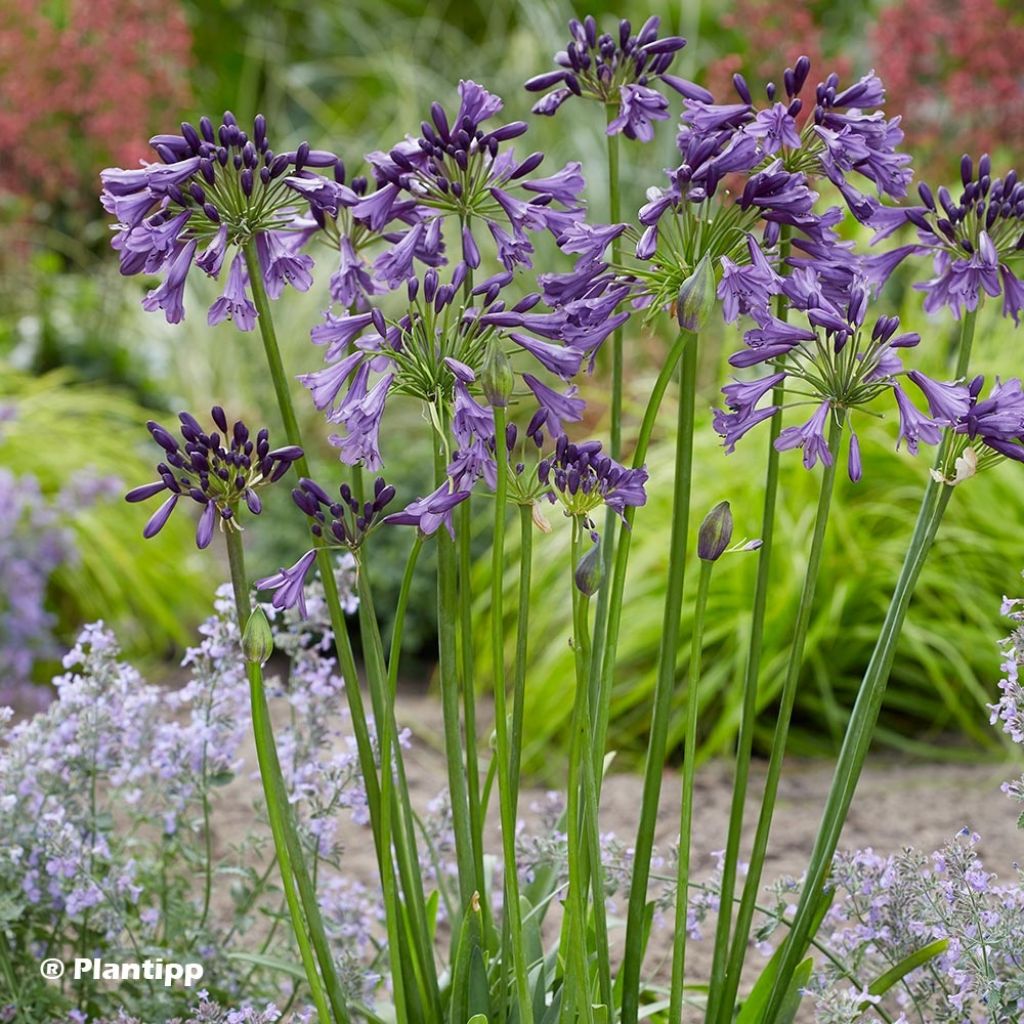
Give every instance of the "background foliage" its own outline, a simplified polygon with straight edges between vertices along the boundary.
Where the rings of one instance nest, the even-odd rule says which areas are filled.
[[[21,157],[4,163],[0,187],[0,395],[20,411],[0,437],[0,464],[38,475],[48,493],[56,493],[71,469],[86,466],[133,484],[149,479],[141,421],[225,400],[231,414],[277,426],[255,339],[193,320],[178,331],[137,308],[146,284],[118,277],[96,195],[96,174],[105,163],[137,157],[148,134],[206,111],[266,112],[281,149],[308,137],[339,150],[354,171],[365,151],[390,145],[420,121],[431,98],[452,99],[458,77],[475,78],[505,96],[511,114],[525,117],[529,104],[520,82],[547,67],[573,9],[555,0],[466,0],[426,5],[407,0],[353,0],[344,4],[290,0],[46,0],[26,19],[17,0],[0,0],[0,148]],[[1012,0],[813,0],[625,5],[602,0],[587,7],[600,17],[660,15],[666,27],[690,38],[677,70],[721,90],[736,69],[761,82],[806,51],[819,71],[855,75],[875,66],[886,79],[918,160],[934,178],[953,177],[961,148],[1019,155],[1024,141],[1024,14]],[[1015,585],[1024,512],[1020,481],[1010,467],[973,482],[955,502],[904,635],[880,739],[897,749],[963,757],[993,740],[983,725],[999,594]],[[889,425],[860,424],[871,471],[860,486],[843,485],[826,559],[793,741],[798,752],[819,753],[833,745],[882,612],[910,525],[924,467],[891,450]],[[139,509],[108,500],[89,509],[64,509],[82,555],[55,574],[50,592],[65,638],[86,618],[112,619],[128,643],[162,655],[205,613],[209,604],[182,520],[143,547]],[[652,449],[652,501],[639,518],[614,727],[617,744],[627,752],[641,746],[660,620],[655,613],[666,546],[668,443]],[[564,529],[539,541],[529,735],[535,747],[562,734],[570,667],[563,586],[552,570]],[[754,559],[734,555],[713,596],[707,665],[705,755],[723,751],[734,729],[737,674]],[[793,557],[779,559],[762,701],[771,702],[781,678],[783,648],[795,606],[812,477],[786,458],[780,534]],[[763,446],[754,438],[726,460],[704,422],[700,437],[695,513],[723,497],[732,501],[739,533],[757,531]],[[604,216],[604,152],[598,111],[582,107],[557,118],[531,120],[531,147],[547,150],[550,161],[583,160],[597,216]],[[277,312],[287,365],[306,371],[318,362],[307,336],[326,300],[317,291],[280,303]],[[253,572],[271,571],[297,551],[303,528],[279,494],[254,539]],[[635,208],[670,159],[673,132],[666,126],[652,146],[624,148],[625,209]],[[409,536],[398,530],[375,553],[373,572],[381,609],[391,607]],[[413,445],[391,445],[387,471],[405,493],[424,493],[426,456]],[[702,343],[707,409],[736,336],[721,327]],[[919,296],[897,277],[887,297],[922,335],[950,330],[923,317]],[[662,340],[628,337],[633,394],[641,398]],[[426,562],[407,635],[426,650],[435,624]],[[51,88],[54,78],[96,72],[96,53],[120,73],[94,74],[92,91]],[[319,438],[313,461],[328,473],[334,456],[310,406],[306,434]],[[1010,327],[992,320],[983,333],[982,349],[1021,344]],[[162,40],[158,51],[118,52],[137,38]],[[39,140],[36,124],[56,125]]]

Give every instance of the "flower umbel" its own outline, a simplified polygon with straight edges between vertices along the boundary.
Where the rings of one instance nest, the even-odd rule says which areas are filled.
[[[158,481],[135,488],[125,496],[128,502],[140,502],[165,491],[171,492],[147,523],[143,535],[150,539],[161,530],[181,498],[189,497],[203,508],[196,534],[197,547],[206,548],[211,541],[215,524],[219,522],[222,529],[238,529],[237,514],[242,502],[254,516],[262,512],[262,503],[257,491],[279,480],[303,453],[296,445],[270,450],[268,431],[264,427],[253,438],[243,421],[235,421],[230,430],[223,408],[215,405],[210,414],[217,429],[207,434],[193,416],[185,411],[179,414],[182,443],[156,422],[150,421],[147,426],[153,438],[165,452],[165,459],[157,465]]]

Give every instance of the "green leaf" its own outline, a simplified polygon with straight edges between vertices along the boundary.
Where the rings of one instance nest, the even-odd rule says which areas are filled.
[[[301,964],[266,955],[241,952],[231,952],[226,955],[228,959],[266,968],[305,981],[306,977],[306,972]]]
[[[907,957],[878,978],[868,986],[868,992],[874,996],[881,996],[905,977],[909,973],[945,952],[949,945],[949,939],[941,939],[928,944]],[[862,1012],[866,1011],[872,1004],[866,1000],[859,1006]]]

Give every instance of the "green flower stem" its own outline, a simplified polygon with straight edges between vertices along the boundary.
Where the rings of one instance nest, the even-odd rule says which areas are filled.
[[[491,650],[494,681],[495,721],[497,771],[504,866],[504,917],[508,922],[519,1015],[522,1024],[532,1024],[533,1018],[520,906],[515,840],[516,836],[516,815],[512,800],[512,756],[509,745],[504,648],[503,592],[505,555],[505,531],[508,491],[508,463],[502,444],[496,453],[497,475],[495,501],[494,535],[492,541],[491,588]],[[504,406],[493,405],[495,437],[503,442],[506,430],[506,410]],[[461,599],[468,606],[468,593]]]
[[[406,895],[404,903],[398,901],[393,862],[386,862],[381,877],[387,905],[389,884],[395,907],[401,918],[395,917],[393,933],[389,933],[390,947],[402,951],[406,937],[413,940],[415,957],[402,957],[401,968],[411,971],[417,985],[421,1001],[440,1013],[440,1000],[428,923],[424,912],[425,896],[415,840],[415,824],[409,800],[400,798],[409,791],[401,748],[397,742],[398,729],[395,714],[396,685],[391,682],[390,668],[386,666],[369,575],[360,561],[357,572],[359,603],[359,619],[368,679],[374,680],[374,692],[384,693],[385,705],[375,712],[379,726],[380,761],[382,766],[381,793],[382,848],[388,851],[393,841],[402,887]],[[418,552],[414,543],[403,579],[403,587],[415,566],[413,554]],[[387,771],[385,767],[392,764],[395,770]],[[412,992],[406,992],[406,999],[411,1000]],[[397,660],[393,658],[394,667],[397,672]]]
[[[597,785],[600,792],[605,744],[609,724],[613,677],[622,616],[624,593],[636,508],[627,507],[615,549],[614,570],[610,579],[607,575],[599,593],[598,616],[602,597],[607,594],[609,611],[606,631],[595,628],[595,640],[591,668],[591,692],[596,694],[594,732],[595,769]],[[640,468],[645,462],[650,441],[665,392],[688,344],[695,337],[688,332],[680,332],[668,354],[653,387],[642,421],[632,461],[632,468]]]
[[[640,819],[636,838],[623,963],[622,1024],[637,1024],[643,953],[643,928],[650,866],[666,750],[668,729],[675,678],[688,540],[697,363],[697,340],[693,336],[683,350],[680,371],[679,402],[671,537],[667,570],[668,584],[645,770]],[[613,594],[613,610],[621,614],[621,597]],[[609,645],[606,658],[614,649]]]
[[[379,868],[383,868],[382,849],[380,843],[380,794],[375,757],[347,623],[335,580],[333,563],[322,538],[313,535],[313,543],[317,550],[317,562],[334,635],[335,645],[346,693],[367,800],[369,814],[376,845]],[[249,241],[243,248],[265,353],[288,443],[305,448],[290,395],[288,378],[282,361],[274,327],[269,299],[266,293],[254,242]],[[311,476],[307,460],[304,456],[295,462],[296,475],[307,477]]]
[[[519,582],[513,686],[513,703],[510,745],[512,753],[512,761],[510,766],[511,788],[511,801],[514,815],[518,813],[518,808],[523,742],[530,597],[532,569],[533,531],[533,506],[524,504],[520,509]]]
[[[621,437],[624,364],[623,353],[623,331],[620,327],[612,335],[612,387],[610,417],[610,455],[617,460],[621,457]],[[609,223],[619,223],[621,214],[620,180],[619,169],[619,134],[606,135],[607,145],[609,201]],[[612,242],[611,255],[613,265],[621,265],[621,241],[617,239]],[[617,114],[616,105],[610,103],[607,107],[607,119],[610,124]]]
[[[468,805],[478,891],[484,892],[483,807],[480,794],[479,759],[475,699],[476,695],[471,574],[473,562],[471,545],[472,537],[472,504],[470,499],[463,502],[458,509],[457,549],[460,616],[458,630],[464,722]],[[482,919],[486,931],[492,927],[490,900],[484,899],[481,903]]]
[[[455,542],[443,526],[437,531],[438,553],[438,631],[439,665],[447,771],[452,813],[460,902],[463,913],[471,906],[475,892],[482,892],[478,883],[469,811],[468,786],[460,720],[459,670],[457,654],[458,586]],[[447,466],[442,438],[435,439],[435,480],[438,486],[447,480]],[[459,935],[459,922],[453,922],[453,935]]]
[[[587,873],[589,854],[587,846],[587,806],[581,804],[581,791],[586,787],[580,772],[590,760],[587,739],[590,728],[588,709],[587,661],[590,655],[590,646],[587,613],[589,602],[576,586],[575,573],[581,554],[579,521],[573,518],[569,561],[569,573],[573,614],[573,639],[576,685],[572,716],[568,772],[566,817],[568,892],[562,930],[560,959],[565,965],[565,997],[561,1010],[561,1021],[570,1022],[579,1017],[591,1024],[594,1019],[587,937]],[[595,946],[599,943],[595,933]]]
[[[759,818],[754,837],[749,867],[741,898],[719,1008],[719,1021],[732,1020],[732,1011],[748,946],[750,930],[763,872],[791,719],[796,697],[817,582],[820,571],[845,419],[843,411],[833,411],[830,421],[828,444],[831,464],[824,466],[804,582],[798,607],[789,658],[777,715]]]
[[[619,461],[622,454],[622,417],[624,362],[623,355],[623,328],[615,330],[611,340],[612,350],[612,367],[609,452],[612,458]],[[619,167],[619,135],[606,135],[608,162],[609,208],[609,223],[617,223],[620,219],[621,209]],[[605,645],[610,615],[610,589],[606,584],[598,592],[594,630],[595,644],[593,664],[599,666]],[[610,579],[614,562],[616,515],[611,509],[606,509],[602,548],[603,577],[606,582]],[[601,678],[599,672],[594,672],[589,683],[591,690],[590,698],[591,706],[601,712]],[[611,256],[613,265],[621,265],[621,240],[616,238],[612,243]],[[610,104],[607,108],[608,123],[617,115],[617,107]],[[597,747],[599,755],[603,748]]]
[[[312,539],[317,552],[317,562],[333,632],[335,648],[344,683],[367,801],[381,879],[391,867],[390,854],[382,841],[381,795],[374,750],[359,684],[359,677],[345,614],[340,601],[332,560],[323,538],[313,535]],[[265,288],[254,242],[250,241],[243,248],[254,302],[258,315],[261,337],[287,439],[292,444],[305,448],[289,390],[289,382],[281,356],[273,321],[271,306]],[[399,795],[405,820],[411,821],[411,809],[403,776]],[[304,455],[295,462],[296,475],[310,477],[308,461]],[[375,707],[386,707],[384,694],[372,691]],[[319,909],[314,900],[312,915],[319,921]],[[354,484],[361,486],[361,474],[354,471]],[[301,856],[295,870],[306,871]],[[331,961],[329,983],[335,972]],[[412,828],[405,828],[411,842]],[[409,902],[418,902],[413,894]],[[378,680],[369,678],[371,686]],[[317,939],[315,928],[312,936]]]
[[[930,477],[926,488],[917,520],[882,628],[861,684],[840,752],[819,830],[815,841],[797,911],[785,943],[776,983],[762,1019],[766,1023],[776,1013],[798,963],[812,936],[810,923],[814,916],[867,755],[884,698],[897,644],[914,590],[953,492],[953,488]],[[961,326],[956,371],[957,379],[967,376],[978,314],[976,310],[965,313]],[[941,472],[952,438],[951,431],[946,431],[935,462],[935,469]]]
[[[254,735],[264,796],[283,888],[296,940],[320,1024],[346,1024],[349,1019],[347,1008],[338,982],[315,896],[303,860],[301,846],[291,814],[276,747],[260,665],[246,660],[246,671],[249,682]],[[239,530],[227,529],[225,535],[240,634],[244,633],[252,609],[245,567],[243,541]],[[316,951],[315,960],[310,940],[312,934]],[[325,988],[330,992],[330,1008]],[[320,935],[314,935],[318,924]]]
[[[743,680],[741,712],[737,740],[734,781],[721,884],[721,906],[731,908],[736,885],[757,713],[757,703],[769,581],[771,573],[779,476],[779,451],[774,447],[782,427],[785,385],[785,379],[773,388],[772,403],[777,409],[769,424],[764,500],[758,557],[747,658]],[[718,914],[708,1000],[705,1013],[706,1024],[716,1020],[726,969],[732,920],[731,912]],[[780,264],[784,265],[790,251],[790,227],[784,226],[780,241]],[[776,300],[776,317],[784,322],[788,319],[789,302],[781,293]]]
[[[589,627],[589,612],[590,598],[579,591],[573,578],[573,593],[574,647],[576,654],[576,681],[579,712],[576,724],[583,789],[583,809],[582,836],[585,846],[585,854],[582,864],[584,882],[589,876],[593,898],[592,916],[598,985],[601,1004],[611,1008],[613,999],[605,902],[605,888],[599,829],[599,796],[596,782],[595,753],[593,748],[592,717],[589,685],[592,648]],[[583,556],[583,540],[587,531],[580,522],[575,520],[572,550],[572,564],[575,572]]]
[[[714,562],[702,560],[695,604],[687,688],[687,705],[678,852],[677,858],[676,900],[669,1016],[670,1023],[682,1021],[683,997],[688,929],[688,919],[693,802],[696,762],[698,703],[705,617],[709,588]]]

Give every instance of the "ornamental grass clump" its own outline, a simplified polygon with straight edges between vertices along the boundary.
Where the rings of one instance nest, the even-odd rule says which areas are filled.
[[[580,162],[538,178],[543,154],[516,155],[530,123],[499,119],[505,103],[475,81],[459,82],[458,104],[424,103],[424,121],[401,142],[370,154],[357,177],[328,148],[273,152],[261,115],[248,133],[231,114],[152,139],[156,161],[101,175],[123,273],[163,275],[142,304],[179,323],[191,268],[227,281],[207,320],[235,324],[223,341],[251,361],[250,332],[258,331],[283,430],[282,448],[213,408],[211,431],[183,412],[180,441],[155,423],[149,430],[164,453],[155,482],[134,487],[131,502],[169,493],[142,533],[156,534],[178,504],[199,506],[198,547],[222,533],[230,571],[234,640],[226,653],[253,733],[273,857],[268,873],[283,896],[279,927],[292,952],[286,966],[318,1023],[391,1020],[406,1024],[595,1024],[704,1018],[705,1024],[787,1024],[810,993],[823,1020],[893,1019],[881,997],[917,969],[962,971],[947,958],[974,950],[973,918],[938,913],[881,958],[841,934],[860,897],[836,848],[872,740],[902,625],[948,504],[981,468],[1024,459],[1024,399],[1010,352],[994,382],[973,373],[970,356],[979,306],[1000,298],[1002,315],[1018,318],[1019,194],[1013,171],[995,179],[988,157],[962,163],[964,196],[907,205],[911,161],[876,74],[845,84],[799,56],[758,99],[740,75],[727,99],[668,73],[685,39],[659,36],[657,19],[603,33],[593,17],[570,23],[571,43],[526,89],[547,92],[535,111],[549,115],[574,96],[605,105],[609,196],[593,204]],[[764,908],[761,886],[841,460],[854,484],[869,472],[855,431],[868,415],[889,420],[891,443],[913,457],[935,448],[918,517],[853,708],[794,910]],[[313,617],[316,657],[331,659],[329,696],[345,701],[353,739],[339,777],[355,779],[379,883],[380,919],[370,933],[377,955],[361,977],[336,946],[346,927],[339,894],[317,868],[331,845],[332,812],[293,732],[272,719],[264,673],[282,642],[294,664],[311,651],[273,629],[274,616]],[[670,388],[677,394],[664,607],[635,837],[613,843],[602,829],[601,796],[620,639],[628,623],[631,538],[645,527],[650,442]],[[691,869],[704,630],[710,596],[737,556],[757,552],[729,822],[712,881],[699,883]],[[531,844],[519,832],[528,654],[545,610],[530,607],[532,563],[552,531],[568,535],[558,600],[571,609],[572,676],[564,682],[570,721],[564,800],[548,836]],[[436,548],[437,658],[446,782],[436,827],[426,825],[414,799],[395,707],[409,600],[425,546]],[[762,653],[771,589],[780,457],[795,448],[819,482],[802,556],[805,568],[778,705],[759,713]],[[723,439],[719,501],[690,537],[699,348],[718,307],[726,323],[748,318],[713,425]],[[906,274],[931,255],[937,277],[919,268],[927,310],[960,319],[959,344],[941,380],[920,373],[916,353],[941,345],[938,330],[903,331],[882,289],[898,263]],[[292,472],[293,504],[310,531],[306,552],[252,580],[246,565],[246,537],[262,528],[260,490]],[[646,143],[670,117],[681,95],[674,167],[652,179],[643,208],[623,215],[619,191],[619,136]],[[308,361],[285,367],[273,321],[287,284],[306,291],[326,250],[331,306],[311,329]],[[728,453],[749,433],[766,435],[760,533],[733,546]],[[653,844],[669,749],[669,723],[687,661],[679,837],[667,871]],[[432,491],[409,495],[386,476],[389,454],[409,441],[396,430],[392,402],[414,403],[433,459]],[[627,327],[644,325],[663,341],[632,449],[623,446]],[[413,535],[389,636],[383,636],[374,603],[374,549],[381,532],[401,526]],[[919,891],[947,887],[953,902],[981,876],[961,840]],[[294,402],[317,409],[338,461],[312,473]],[[774,735],[752,836],[744,834],[755,729]],[[673,907],[667,982],[648,955],[656,912]],[[474,592],[474,509],[487,519],[490,575],[483,594]],[[710,974],[695,979],[687,942],[713,918]],[[607,446],[581,396],[609,387]],[[766,941],[766,915],[781,936],[761,970],[747,964],[750,945]],[[511,561],[517,585],[513,637],[505,637],[504,583]],[[493,727],[481,736],[476,695],[483,682],[494,691]],[[857,960],[836,988],[829,936]],[[686,576],[698,574],[690,633],[682,630]],[[876,230],[867,253],[848,240],[851,221]],[[296,788],[322,808],[314,829],[304,822]],[[957,1010],[966,987],[921,996]],[[486,660],[478,649],[474,609],[487,616]],[[344,599],[335,576],[340,551],[354,592]],[[488,849],[486,823],[500,822],[500,854]],[[520,530],[514,561],[506,534]]]

